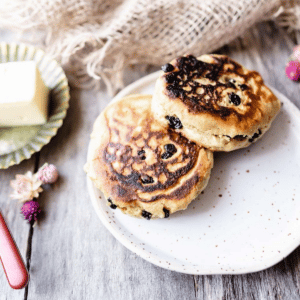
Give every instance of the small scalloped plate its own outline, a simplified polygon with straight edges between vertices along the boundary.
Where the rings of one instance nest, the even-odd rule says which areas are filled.
[[[117,210],[110,209],[102,193],[93,184],[88,178],[88,188],[94,208],[103,224],[123,245],[146,260],[158,266],[183,273],[204,275],[213,274],[238,274],[258,271],[268,268],[280,261],[293,251],[300,243],[300,150],[300,113],[297,107],[278,91],[272,89],[283,104],[281,111],[263,138],[247,148],[227,153],[214,153],[215,161],[210,180],[206,189],[186,210],[173,214],[167,219],[148,220],[132,218]],[[153,94],[154,85],[159,73],[154,73],[132,84],[119,93],[113,101],[132,93]]]
[[[40,49],[23,44],[9,44],[2,42],[0,45],[0,63],[19,61],[29,61],[33,60],[36,62],[42,78],[44,82],[50,89],[49,115],[47,124],[32,126],[10,127],[0,127],[0,169],[5,169],[13,165],[18,164],[25,159],[29,159],[33,153],[38,152],[45,145],[49,143],[52,137],[56,135],[58,128],[61,127],[67,111],[70,97],[68,83],[65,73],[58,63],[53,59],[48,56]]]

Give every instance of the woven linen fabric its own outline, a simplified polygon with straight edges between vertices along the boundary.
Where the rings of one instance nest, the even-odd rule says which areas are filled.
[[[122,75],[125,67],[134,64],[147,64],[162,65],[176,57],[185,54],[192,54],[197,56],[204,53],[210,53],[242,34],[245,30],[257,22],[272,18],[282,25],[292,28],[300,28],[300,7],[299,0],[191,0],[32,0],[2,0],[0,7],[0,27],[12,28],[24,33],[32,32],[34,36],[38,29],[39,34],[35,44],[57,59],[64,67],[71,82],[82,87],[98,87],[101,79],[105,82],[111,94],[123,86]]]

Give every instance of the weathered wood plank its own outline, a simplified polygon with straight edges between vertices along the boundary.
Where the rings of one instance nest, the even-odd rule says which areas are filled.
[[[275,266],[264,271],[246,275],[220,276],[196,276],[197,290],[197,299],[241,299],[246,300],[250,299],[261,300],[286,299],[292,300],[300,299],[299,286],[300,280],[299,275],[300,258],[299,254],[300,248],[296,250],[283,261]],[[285,76],[285,65],[294,45],[294,41],[289,37],[285,30],[277,27],[270,23],[263,23],[247,31],[243,36],[221,50],[221,53],[227,54],[241,63],[250,69],[256,70],[261,73],[267,84],[274,87],[284,94],[300,108],[300,103],[299,94],[300,88],[299,84],[291,81]]]
[[[85,175],[82,168],[85,161],[89,136],[94,119],[106,105],[109,98],[105,93],[96,94],[90,91],[72,91],[71,107],[65,123],[51,143],[42,150],[40,165],[47,161],[57,165],[61,174],[59,183],[47,188],[40,198],[40,202],[45,212],[44,218],[34,230],[32,249],[31,276],[28,299],[182,299],[285,299],[299,299],[300,276],[299,272],[300,258],[300,247],[284,261],[265,271],[246,275],[222,276],[191,276],[164,270],[145,261],[126,249],[104,228],[93,209],[87,192]],[[259,71],[265,79],[266,83],[274,86],[300,107],[299,92],[299,85],[287,79],[284,72],[284,66],[294,44],[292,40],[283,30],[266,23],[264,23],[246,32],[244,36],[221,50],[249,68]],[[0,205],[23,255],[25,255],[29,226],[15,213],[16,203],[7,199],[10,192],[9,181],[17,173],[21,173],[34,168],[34,159],[5,171],[0,171]],[[0,299],[22,299],[25,291],[12,291],[6,282],[4,274],[0,272]],[[125,80],[126,84],[144,75],[148,71],[142,72],[133,71]]]
[[[47,162],[56,164],[60,172],[60,180],[45,191],[40,199],[41,204],[45,212],[45,217],[35,229],[32,248],[31,277],[28,299],[127,299],[195,299],[193,277],[165,270],[155,266],[138,257],[125,248],[107,231],[98,218],[93,208],[87,191],[86,178],[83,168],[86,159],[89,136],[94,121],[99,112],[106,106],[110,98],[104,93],[97,94],[86,91],[73,91],[70,109],[64,125],[50,144],[41,151],[40,163]]]
[[[12,191],[10,184],[10,180],[14,179],[16,174],[23,174],[29,171],[34,171],[35,157],[33,157],[29,160],[23,161],[20,165],[14,166],[6,170],[0,170],[0,208],[10,230],[14,238],[22,256],[25,262],[25,257],[26,253],[28,236],[29,232],[29,224],[23,220],[22,216],[20,213],[21,205],[18,201],[9,199],[9,196]],[[4,272],[0,266],[0,299],[3,300],[23,299],[24,295],[24,290],[19,290],[17,291],[10,288],[6,279]]]
[[[9,184],[10,180],[14,178],[16,174],[23,174],[29,171],[33,171],[35,165],[36,157],[34,156],[29,160],[23,161],[20,165],[14,166],[6,170],[0,170],[0,208],[10,230],[17,244],[23,258],[25,260],[29,230],[29,226],[22,218],[20,211],[21,205],[17,201],[9,199],[9,195],[12,191]],[[20,299],[24,299],[24,290],[15,291],[10,288],[7,282],[4,272],[0,269],[0,300],[9,299],[7,300]],[[17,34],[9,31],[0,29],[0,35],[1,41],[10,42],[15,42],[17,39]]]

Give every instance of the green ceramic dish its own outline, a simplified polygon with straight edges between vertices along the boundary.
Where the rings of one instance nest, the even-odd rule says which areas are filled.
[[[65,118],[69,103],[70,96],[68,82],[65,74],[63,70],[57,62],[48,56],[40,49],[23,44],[12,44],[0,43],[0,63],[19,61],[26,61],[33,60],[36,62],[44,82],[50,89],[49,114],[48,121],[45,125],[0,128],[0,169],[5,169],[13,165],[18,164],[25,159],[29,159],[33,153],[37,152],[45,145],[49,143],[52,137],[56,134],[58,129],[62,126],[63,120]]]

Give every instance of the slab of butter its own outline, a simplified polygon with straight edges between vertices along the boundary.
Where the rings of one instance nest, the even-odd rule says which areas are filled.
[[[47,123],[49,89],[44,83],[36,64],[34,61],[22,61],[16,62],[0,63],[0,127],[31,125],[37,125]]]

